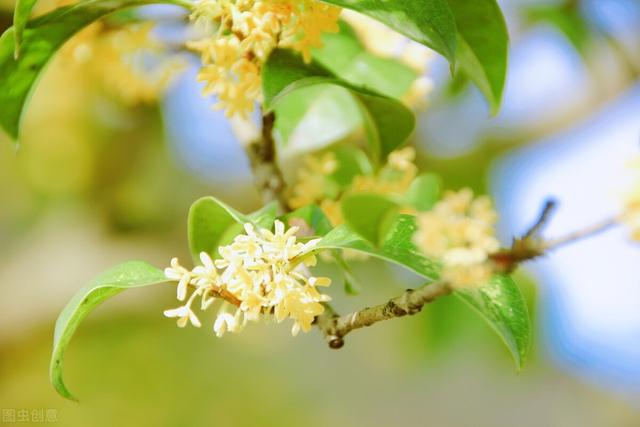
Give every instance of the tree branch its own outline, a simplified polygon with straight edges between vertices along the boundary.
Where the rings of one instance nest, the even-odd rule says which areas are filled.
[[[369,326],[381,321],[415,314],[421,311],[424,306],[437,298],[451,293],[451,289],[448,283],[444,281],[437,281],[422,286],[418,288],[406,290],[403,294],[390,300],[383,304],[367,308],[342,316],[337,315],[329,305],[325,305],[325,312],[316,318],[316,324],[323,333],[327,342],[332,349],[340,349],[344,344],[343,337],[354,330]]]
[[[331,306],[325,303],[325,312],[316,318],[315,324],[323,333],[330,348],[339,349],[344,345],[344,336],[354,330],[369,326],[381,321],[418,313],[427,304],[442,296],[450,294],[452,290],[448,283],[443,281],[437,281],[414,289],[409,289],[399,296],[391,299],[383,304],[372,307],[368,307],[343,316],[338,315]],[[522,263],[544,255],[548,252],[563,246],[598,234],[608,230],[618,224],[619,218],[615,217],[600,222],[556,239],[544,240],[539,237],[539,233],[548,222],[556,206],[556,202],[552,200],[547,200],[538,219],[530,229],[520,238],[515,239],[511,248],[506,248],[492,255],[489,261],[494,271],[501,273],[510,273]]]
[[[288,206],[284,197],[285,182],[281,172],[277,164],[277,158],[275,144],[273,137],[273,128],[275,121],[275,114],[272,112],[262,116],[262,127],[261,138],[248,146],[248,153],[254,176],[254,181],[258,190],[262,196],[264,204],[274,201],[278,202],[282,211],[286,211]]]

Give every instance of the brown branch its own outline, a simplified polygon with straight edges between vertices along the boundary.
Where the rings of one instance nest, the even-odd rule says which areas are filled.
[[[248,146],[248,152],[256,186],[262,197],[265,204],[276,200],[279,203],[281,210],[286,211],[288,206],[284,197],[285,182],[281,172],[277,164],[277,160],[275,142],[273,138],[273,129],[275,121],[275,114],[272,112],[263,116],[261,138]]]
[[[339,349],[344,345],[344,336],[354,330],[373,325],[378,322],[408,315],[419,313],[425,305],[440,297],[451,293],[451,288],[447,282],[437,281],[415,289],[411,289],[383,304],[372,307],[368,307],[343,316],[338,315],[329,305],[325,304],[325,312],[316,318],[315,324],[323,333],[330,348]],[[619,218],[608,219],[556,239],[544,240],[539,237],[539,233],[549,220],[556,204],[553,200],[548,200],[545,204],[538,219],[522,238],[515,238],[511,248],[506,248],[492,255],[489,261],[494,271],[502,273],[509,273],[522,263],[544,255],[548,252],[563,246],[598,234],[608,230],[618,224]]]
[[[363,309],[340,317],[330,306],[325,305],[325,312],[316,318],[316,324],[323,333],[327,342],[332,349],[340,349],[344,344],[343,337],[354,330],[369,326],[381,321],[415,314],[421,311],[424,306],[439,297],[451,293],[451,289],[448,283],[443,280],[427,284],[415,289],[409,289],[399,296],[391,299],[383,304]]]

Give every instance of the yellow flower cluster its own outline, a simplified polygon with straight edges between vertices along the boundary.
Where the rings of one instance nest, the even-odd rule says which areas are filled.
[[[72,38],[63,48],[61,53],[67,65],[80,68],[83,75],[92,82],[97,82],[100,89],[127,105],[155,102],[169,84],[173,76],[183,68],[184,63],[176,58],[169,58],[163,44],[151,34],[153,27],[153,23],[141,23],[128,25],[124,27],[113,28],[99,22],[88,27]]]
[[[348,195],[360,193],[391,194],[401,194],[405,193],[417,175],[418,169],[414,163],[416,152],[411,146],[390,153],[387,163],[374,175],[360,175],[356,176],[350,186],[340,193],[335,184],[328,176],[335,171],[338,165],[335,156],[331,151],[320,155],[311,155],[306,157],[304,166],[298,171],[296,181],[292,186],[288,201],[289,207],[296,209],[312,203],[318,203],[324,212],[334,225],[338,225],[344,222],[342,216],[340,205],[341,198]]]
[[[315,0],[199,0],[195,5],[191,20],[205,27],[218,26],[214,36],[189,43],[190,48],[200,53],[203,66],[198,76],[199,81],[205,82],[204,95],[217,95],[219,101],[218,108],[225,109],[228,116],[240,115],[245,116],[254,109],[254,103],[261,100],[261,69],[269,54],[277,47],[291,48],[300,52],[306,61],[311,60],[311,49],[321,46],[321,32],[334,32],[338,30],[337,22],[341,9]]]
[[[500,246],[495,234],[494,227],[497,220],[497,214],[493,207],[491,200],[486,196],[474,198],[473,192],[467,188],[455,192],[449,192],[436,204],[432,210],[418,215],[418,229],[413,239],[425,255],[441,260],[443,264],[442,278],[450,282],[453,287],[481,286],[490,279],[492,272],[489,262],[489,256],[499,250]]]
[[[226,332],[238,332],[250,321],[258,321],[261,315],[273,313],[278,323],[290,317],[294,322],[291,334],[296,335],[300,330],[309,331],[315,318],[325,310],[321,303],[328,301],[329,297],[318,292],[317,287],[330,285],[330,279],[323,277],[309,277],[305,268],[316,264],[316,259],[312,252],[320,239],[302,243],[296,241],[297,226],[285,230],[283,222],[275,221],[275,232],[265,229],[256,230],[253,225],[248,223],[244,225],[245,233],[237,236],[231,244],[219,248],[220,258],[214,261],[205,252],[200,255],[202,265],[190,271],[180,265],[176,259],[172,259],[171,266],[164,271],[167,278],[178,282],[177,299],[187,303],[177,308],[165,311],[166,317],[178,317],[178,326],[183,327],[189,322],[198,328],[201,324],[191,307],[197,298],[201,298],[201,309],[206,310],[218,296],[226,300],[221,307],[214,325],[215,334],[220,337]],[[196,288],[187,300],[189,285]],[[229,312],[232,303],[236,305],[234,314]]]
[[[372,176],[364,175],[355,176],[352,186],[352,191],[356,193],[369,192],[381,194],[404,193],[409,187],[418,174],[418,168],[414,163],[416,155],[415,149],[409,146],[404,148],[390,153],[386,164],[381,168],[377,174]]]
[[[295,184],[291,187],[288,203],[294,210],[312,203],[319,202],[329,197],[334,187],[328,177],[336,171],[338,164],[333,152],[327,152],[320,155],[309,155],[304,158],[304,165],[297,172],[297,178]]]
[[[620,218],[623,223],[631,230],[631,237],[633,240],[640,241],[640,158],[633,160],[631,166],[635,174],[635,181],[630,191],[626,194],[623,211]]]

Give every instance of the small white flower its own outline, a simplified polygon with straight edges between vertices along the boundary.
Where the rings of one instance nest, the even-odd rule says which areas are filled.
[[[200,252],[200,258],[202,265],[198,266],[193,269],[192,274],[195,280],[191,281],[198,287],[207,287],[215,284],[218,275],[217,270],[211,257],[205,252]]]
[[[226,311],[226,306],[225,304],[218,315],[214,324],[214,331],[217,337],[221,337],[227,332],[233,332],[231,333],[239,332],[243,327],[245,322],[242,322],[241,319],[243,316],[242,310],[238,309],[234,315]]]
[[[171,267],[165,269],[164,272],[165,275],[168,279],[178,281],[177,292],[177,299],[183,302],[186,297],[188,286],[192,278],[192,272],[181,266],[178,261],[178,258],[173,258],[171,261]]]
[[[177,325],[182,328],[186,326],[187,322],[190,321],[192,325],[196,327],[200,327],[201,323],[193,311],[186,305],[173,309],[165,310],[164,313],[165,316],[171,318],[177,318]]]

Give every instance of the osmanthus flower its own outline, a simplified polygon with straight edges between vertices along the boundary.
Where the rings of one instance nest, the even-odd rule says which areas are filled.
[[[198,75],[198,80],[205,83],[204,95],[216,95],[219,101],[217,108],[225,109],[227,116],[245,116],[253,110],[255,103],[261,101],[261,69],[269,54],[277,47],[290,48],[302,53],[305,61],[310,61],[312,48],[321,46],[321,34],[328,31],[333,32],[339,31],[337,23],[341,9],[315,0],[199,0],[195,5],[190,19],[198,25],[209,29],[216,28],[214,34],[188,44],[191,49],[200,53],[203,66]]]
[[[440,260],[443,264],[442,279],[448,281],[454,287],[480,286],[490,279],[492,272],[489,256],[500,249],[500,245],[495,235],[494,227],[497,220],[497,214],[490,199],[486,196],[475,197],[470,189],[466,188],[456,192],[449,192],[429,211],[419,214],[417,218],[418,228],[414,237],[415,243],[426,256]]]
[[[402,194],[407,191],[412,182],[418,174],[418,168],[414,163],[416,155],[415,149],[409,146],[390,153],[386,164],[380,169],[376,175],[362,175],[356,176],[353,182],[351,191],[356,193],[367,192],[382,194],[391,194],[393,193]]]
[[[82,73],[93,82],[98,82],[100,89],[127,105],[134,105],[155,102],[169,85],[176,74],[184,68],[184,62],[179,57],[169,54],[163,43],[152,34],[154,23],[140,23],[118,27],[114,27],[99,21],[89,26],[77,34],[62,48],[61,53],[65,64],[80,68]]]
[[[164,312],[167,317],[178,317],[178,326],[185,326],[188,321],[199,327],[199,322],[191,307],[196,298],[202,298],[201,309],[205,310],[217,299],[223,300],[214,323],[214,331],[218,337],[228,332],[238,332],[250,321],[255,321],[272,314],[279,323],[290,317],[294,322],[292,332],[295,336],[300,330],[309,331],[316,316],[325,311],[322,303],[331,299],[317,290],[318,286],[330,286],[329,278],[310,276],[307,268],[316,264],[314,252],[318,239],[303,243],[297,240],[298,227],[292,227],[287,230],[282,222],[276,220],[273,231],[265,229],[256,229],[250,222],[244,225],[244,233],[237,236],[231,244],[219,248],[220,259],[212,260],[206,252],[200,255],[202,265],[190,271],[180,265],[176,259],[172,260],[171,266],[164,271],[167,278],[178,282],[177,298],[182,302],[186,297],[186,286],[194,287],[193,292],[184,305]]]
[[[325,153],[317,155],[309,155],[304,158],[302,167],[297,172],[296,182],[292,185],[288,200],[288,204],[295,209],[305,206],[309,204],[321,201],[336,194],[336,186],[328,177],[336,171],[338,166],[334,152],[329,151]]]
[[[340,201],[342,197],[359,193],[390,194],[404,194],[418,174],[418,169],[414,162],[416,154],[413,147],[406,147],[390,153],[386,163],[375,174],[365,175],[356,175],[348,187],[340,191],[335,182],[331,180],[330,175],[337,169],[338,165],[335,155],[331,152],[307,156],[302,167],[298,170],[296,180],[291,187],[287,202],[294,209],[300,208],[311,203],[317,203],[333,224],[338,225],[343,223]]]

